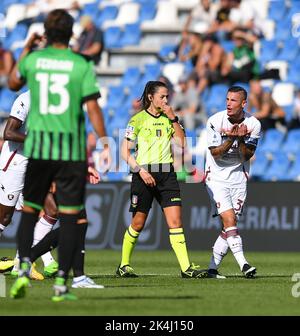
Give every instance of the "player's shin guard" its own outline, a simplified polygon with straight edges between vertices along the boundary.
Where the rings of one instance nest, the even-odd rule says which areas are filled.
[[[73,264],[72,266],[73,270],[74,277],[78,277],[84,275],[84,267],[85,247],[85,239],[88,226],[88,223],[84,223],[78,224],[77,222],[77,237],[78,241],[77,242],[76,247]]]
[[[183,228],[178,228],[174,229],[170,229],[169,232],[170,242],[173,249],[180,265],[181,271],[184,272],[189,268],[190,264],[189,258],[188,255],[187,250],[184,233],[183,232]]]
[[[219,266],[223,259],[227,253],[229,247],[228,244],[226,237],[226,234],[223,230],[215,242],[214,246],[213,247],[213,254],[211,257],[210,263],[209,265],[209,269],[218,269]]]
[[[124,235],[122,249],[122,258],[121,262],[120,267],[122,267],[126,265],[130,265],[130,262],[131,256],[140,233],[134,230],[130,225],[126,231]]]
[[[53,218],[47,215],[44,215],[44,216],[40,218],[38,222],[36,224],[34,232],[34,236],[33,247],[37,244],[50,232],[57,221],[57,218]],[[47,266],[51,264],[54,260],[50,252],[48,252],[41,256],[44,266]]]
[[[227,240],[229,247],[232,251],[233,255],[238,263],[241,270],[242,270],[244,264],[248,263],[244,257],[242,240],[241,236],[238,233],[238,231],[236,227],[230,227],[225,230],[226,232]]]
[[[74,254],[76,249],[77,239],[77,222],[78,214],[60,214],[60,224],[59,243],[58,247],[59,261],[59,269],[58,276],[62,278],[67,279],[71,267],[72,267],[74,259]]]
[[[27,261],[28,259],[29,261],[31,247],[32,247],[34,231],[36,220],[37,222],[38,215],[37,213],[33,213],[23,212],[22,215],[17,235],[18,247],[19,254],[21,262],[22,262],[25,257]]]

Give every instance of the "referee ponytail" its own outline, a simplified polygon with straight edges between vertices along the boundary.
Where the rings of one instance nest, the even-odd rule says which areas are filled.
[[[152,96],[157,92],[160,87],[164,87],[167,88],[167,85],[164,83],[160,81],[148,81],[146,85],[145,86],[143,93],[139,100],[139,102],[141,102],[143,111],[144,110],[147,110],[151,104],[151,102],[149,98],[149,95]]]

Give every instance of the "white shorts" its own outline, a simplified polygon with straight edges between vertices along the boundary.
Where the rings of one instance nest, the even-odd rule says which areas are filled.
[[[234,210],[237,216],[241,215],[246,198],[247,192],[247,186],[242,187],[240,188],[230,187],[220,183],[214,182],[206,182],[206,187],[210,198],[214,216],[222,213],[227,210],[232,209]]]
[[[21,210],[23,206],[23,196],[22,192],[24,185],[25,172],[20,172],[16,170],[8,170],[6,171],[0,170],[0,203],[6,206],[16,207],[16,210]]]

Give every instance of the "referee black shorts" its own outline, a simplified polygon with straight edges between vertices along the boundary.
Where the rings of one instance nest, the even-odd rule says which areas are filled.
[[[152,204],[154,198],[156,199],[162,208],[173,206],[181,206],[181,198],[179,185],[176,174],[172,165],[170,165],[169,172],[164,171],[157,171],[157,169],[154,169],[155,172],[151,171],[151,166],[148,170],[154,178],[156,182],[156,187],[151,187],[146,185],[138,173],[133,173],[132,177],[131,190],[131,199],[130,212],[142,212],[148,214]]]
[[[24,204],[40,211],[43,207],[45,198],[48,192],[52,182],[56,182],[56,191],[55,195],[59,210],[77,210],[79,211],[84,208],[84,201],[87,170],[87,163],[84,161],[75,162],[69,161],[63,161],[45,160],[29,159],[26,172],[23,191],[24,199]]]

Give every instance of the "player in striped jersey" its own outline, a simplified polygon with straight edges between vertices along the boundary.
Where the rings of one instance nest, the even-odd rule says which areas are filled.
[[[98,84],[93,68],[92,62],[80,55],[73,52],[68,46],[72,34],[74,20],[65,10],[57,9],[49,13],[44,23],[47,45],[44,49],[33,51],[34,48],[43,38],[35,34],[28,41],[22,53],[19,61],[14,68],[9,79],[9,87],[14,90],[18,90],[27,83],[30,90],[31,106],[27,123],[28,133],[25,140],[24,153],[29,158],[24,183],[24,206],[20,225],[18,231],[18,245],[21,261],[21,274],[10,290],[10,296],[14,298],[23,297],[26,289],[29,285],[28,275],[30,267],[30,253],[33,237],[34,224],[41,209],[52,182],[56,183],[56,196],[58,205],[60,224],[59,247],[59,270],[55,283],[53,301],[76,300],[78,297],[68,292],[67,281],[69,272],[74,260],[74,254],[79,237],[79,233],[76,228],[76,224],[80,210],[84,208],[84,199],[87,169],[86,150],[86,139],[84,117],[82,106],[86,102],[88,115],[98,136],[103,139],[106,135],[102,113],[97,101],[100,96]],[[106,144],[102,158],[109,160],[109,150]]]

